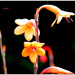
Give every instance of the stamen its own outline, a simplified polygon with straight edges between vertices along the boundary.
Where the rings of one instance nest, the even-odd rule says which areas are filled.
[[[68,18],[73,22],[74,22],[70,17]]]
[[[70,23],[69,19],[66,17],[65,18],[67,21],[67,23]]]
[[[33,46],[32,51],[35,51],[37,49],[34,47]]]

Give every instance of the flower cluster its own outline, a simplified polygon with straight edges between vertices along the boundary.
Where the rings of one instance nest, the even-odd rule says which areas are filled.
[[[56,15],[56,17],[52,24],[51,25],[52,28],[56,22],[56,20],[58,25],[61,21],[63,17],[67,20],[68,24],[69,22],[69,18],[72,22],[73,20],[69,17],[75,15],[73,12],[69,12],[61,10],[61,9],[56,6],[52,5],[43,5],[41,6],[37,9],[35,16],[35,19],[29,19],[31,20],[25,19],[16,19],[15,22],[17,25],[20,25],[16,27],[14,31],[14,34],[19,35],[23,34],[24,32],[24,36],[27,41],[31,41],[33,37],[33,34],[36,38],[36,41],[30,42],[24,42],[24,49],[22,51],[21,55],[24,57],[28,57],[29,55],[29,58],[32,63],[36,63],[36,62],[38,55],[40,56],[40,60],[42,60],[42,62],[46,62],[47,60],[47,56],[45,55],[45,51],[48,51],[49,58],[51,65],[50,64],[51,67],[44,69],[41,73],[41,74],[46,73],[50,73],[65,74],[73,74],[73,73],[64,69],[54,66],[53,59],[53,54],[52,50],[49,46],[45,46],[43,50],[42,46],[46,43],[40,43],[37,37],[39,37],[40,33],[40,29],[39,31],[38,26],[39,22],[38,24],[39,13],[41,9],[46,9],[52,12]],[[35,73],[37,73],[36,69],[37,70],[38,61],[36,67],[34,67]],[[43,59],[44,58],[46,59]]]

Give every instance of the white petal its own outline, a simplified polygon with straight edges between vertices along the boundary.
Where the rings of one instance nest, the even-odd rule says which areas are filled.
[[[57,20],[57,24],[59,24],[63,17],[62,16],[58,16]]]
[[[35,20],[34,19],[30,19],[30,21],[34,24],[32,25],[36,26]]]
[[[16,19],[15,22],[17,25],[24,25],[30,20],[26,19]]]

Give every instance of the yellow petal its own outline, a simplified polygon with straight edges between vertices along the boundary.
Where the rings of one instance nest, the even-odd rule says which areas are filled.
[[[45,43],[38,43],[34,46],[37,47],[41,48]]]
[[[31,51],[32,50],[28,48],[24,48],[22,51],[22,53],[21,53],[23,57],[26,57],[30,55]]]
[[[37,46],[37,42],[35,41],[32,42],[32,47],[35,47],[36,44]]]
[[[45,53],[44,49],[40,48],[36,48],[36,51],[35,51],[37,55],[41,56],[45,55]]]
[[[51,25],[51,27],[53,27],[56,21],[56,17],[55,19]]]
[[[32,51],[30,55],[29,56],[31,62],[34,63],[35,63],[37,58],[37,53],[36,55],[35,51]]]
[[[29,42],[24,42],[24,47],[31,47],[29,46],[33,43]]]
[[[17,26],[14,31],[14,34],[19,35],[24,33],[26,29],[25,26]]]
[[[15,22],[17,25],[24,25],[30,20],[26,19],[16,19]]]
[[[59,24],[63,17],[61,16],[57,16],[57,24]]]
[[[26,40],[29,41],[33,38],[33,36],[32,32],[30,28],[27,28],[24,35]]]

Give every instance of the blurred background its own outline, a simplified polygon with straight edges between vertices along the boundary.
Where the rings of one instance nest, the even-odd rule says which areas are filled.
[[[34,16],[36,9],[45,4],[51,4],[56,6],[63,10],[75,13],[75,2],[73,1],[0,1],[0,29],[2,33],[2,42],[5,46],[6,44],[6,60],[7,70],[8,74],[33,74],[33,64],[30,62],[29,57],[24,58],[24,57],[21,56],[22,49],[24,48],[23,43],[26,41],[24,37],[24,34],[20,35],[15,35],[14,32],[15,27],[17,26],[14,21],[16,19],[24,19],[22,18],[33,19],[34,17]],[[54,20],[56,16],[55,15],[55,14],[45,9],[43,9],[40,11],[39,18],[39,25],[40,33],[41,33],[39,38],[40,42],[42,42],[47,43],[44,45],[47,45],[51,47],[53,51],[54,57],[54,62],[56,66],[69,70],[75,73],[75,69],[74,71],[75,66],[75,16],[70,17],[74,20],[74,22],[67,23],[67,21],[63,18],[59,25],[55,24],[54,27],[51,28],[51,24]],[[47,63],[41,63],[39,60],[38,70],[38,74],[44,69],[48,67],[49,67],[49,61],[45,62]],[[2,63],[1,52],[0,54],[0,74],[3,74],[3,68],[2,70],[3,65]],[[31,42],[35,40],[35,37],[32,38]]]

